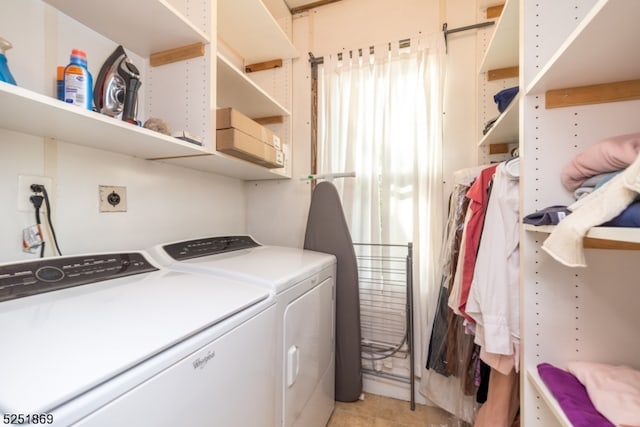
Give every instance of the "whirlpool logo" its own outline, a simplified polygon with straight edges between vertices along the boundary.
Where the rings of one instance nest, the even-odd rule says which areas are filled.
[[[192,363],[194,369],[204,369],[208,362],[215,357],[215,351],[209,351],[206,356],[201,357],[196,359]]]

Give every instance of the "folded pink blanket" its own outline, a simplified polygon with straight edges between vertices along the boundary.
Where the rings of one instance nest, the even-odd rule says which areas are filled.
[[[561,181],[565,188],[570,191],[576,190],[586,179],[603,173],[612,172],[624,169],[632,163],[640,153],[640,133],[633,133],[613,137],[602,140],[594,144],[585,151],[578,155],[564,167],[561,173]]]

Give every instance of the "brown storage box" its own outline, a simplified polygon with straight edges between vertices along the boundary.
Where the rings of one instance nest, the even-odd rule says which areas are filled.
[[[237,157],[268,168],[280,168],[284,166],[284,157],[282,152],[263,142],[236,129],[231,128],[216,131],[216,146],[218,151]]]
[[[280,139],[271,131],[233,108],[221,108],[216,111],[216,130],[233,128],[237,129],[250,136],[272,146],[277,149],[281,149]]]

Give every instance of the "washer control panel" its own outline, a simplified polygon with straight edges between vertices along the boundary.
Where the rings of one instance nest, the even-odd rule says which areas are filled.
[[[249,236],[230,236],[203,238],[175,243],[163,246],[163,249],[173,258],[178,261],[218,254],[227,252],[256,247],[261,246]]]
[[[71,257],[41,259],[36,261],[4,265],[0,266],[0,302],[13,299],[66,288],[98,282],[158,270],[140,253],[118,253]]]

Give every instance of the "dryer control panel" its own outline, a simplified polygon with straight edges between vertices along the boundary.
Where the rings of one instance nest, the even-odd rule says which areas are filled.
[[[171,257],[178,261],[218,254],[238,250],[261,246],[249,236],[243,235],[238,236],[231,236],[203,238],[186,241],[166,245],[162,247]]]
[[[42,259],[35,261],[10,264],[0,266],[0,302],[13,299],[66,288],[98,282],[158,270],[140,253],[117,253]]]

